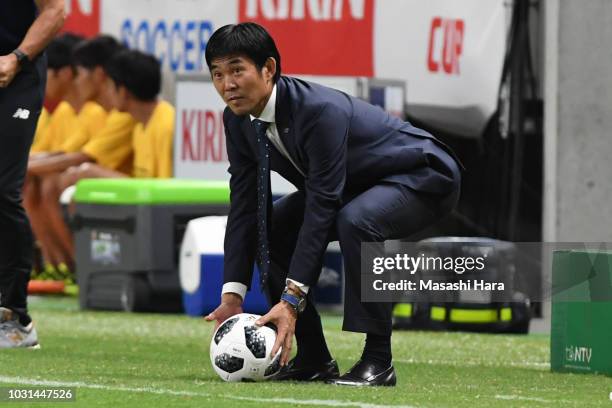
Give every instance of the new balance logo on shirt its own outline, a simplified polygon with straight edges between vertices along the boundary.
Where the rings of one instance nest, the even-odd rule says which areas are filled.
[[[25,120],[29,118],[30,111],[26,109],[20,108],[18,108],[15,113],[14,112],[13,118],[16,118]]]

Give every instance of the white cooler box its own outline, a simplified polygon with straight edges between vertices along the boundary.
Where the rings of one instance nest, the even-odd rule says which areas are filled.
[[[179,271],[180,281],[183,293],[183,304],[186,314],[193,316],[202,316],[214,310],[219,304],[221,290],[223,283],[223,268],[224,256],[223,247],[227,216],[208,216],[189,221],[181,246],[179,265]],[[342,303],[343,287],[343,268],[342,257],[337,243],[331,243],[324,258],[324,266],[314,293],[317,305],[335,308],[340,307]],[[265,295],[260,291],[259,272],[255,265],[250,289],[247,293],[243,307],[245,313],[265,314],[270,308]]]

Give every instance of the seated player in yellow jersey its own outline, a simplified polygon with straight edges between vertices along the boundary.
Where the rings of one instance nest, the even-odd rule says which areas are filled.
[[[132,135],[134,154],[132,176],[146,178],[167,178],[172,177],[172,154],[175,112],[174,107],[167,102],[157,98],[161,87],[161,72],[159,63],[153,56],[134,50],[124,50],[113,57],[106,66],[107,72],[113,83],[114,99],[118,110],[131,114],[138,122]],[[99,165],[90,163],[73,168],[64,184],[72,183],[81,178],[116,177],[128,177],[130,174],[112,169]]]
[[[172,176],[172,152],[175,112],[174,106],[157,98],[161,87],[161,75],[160,64],[154,57],[138,51],[125,50],[114,56],[105,67],[112,82],[111,90],[114,96],[114,101],[118,110],[133,117],[137,122],[132,133],[133,147],[133,164],[131,174],[135,177],[168,178]],[[116,177],[129,177],[130,173],[105,166],[101,163],[87,162],[69,169],[63,176],[62,187],[68,186],[83,178]]]
[[[48,63],[47,78],[45,94],[46,101],[57,105],[49,117],[46,125],[38,127],[39,132],[33,145],[28,167],[47,156],[51,155],[53,151],[58,151],[64,134],[76,126],[77,112],[82,106],[82,101],[74,83],[75,71],[72,61],[72,52],[75,46],[81,41],[80,37],[69,34],[64,34],[51,42],[47,48]],[[41,192],[41,178],[33,175],[28,171],[24,187],[24,205],[29,215],[34,233],[39,244],[43,242],[51,242],[51,249],[41,244],[44,259],[54,262],[62,261],[61,249],[52,239],[52,232],[45,223],[40,208],[46,197]]]
[[[47,48],[48,63],[45,96],[45,102],[57,105],[48,119],[47,126],[40,129],[32,146],[30,161],[41,155],[38,153],[58,151],[63,141],[61,130],[67,131],[75,125],[77,113],[84,104],[74,81],[76,73],[73,63],[72,53],[77,44],[82,41],[81,37],[71,34],[64,34],[51,42]]]
[[[53,228],[49,229],[43,224],[48,224],[49,219],[45,212],[45,207],[54,203],[57,195],[53,187],[59,179],[59,172],[43,171],[48,162],[60,159],[66,152],[78,150],[100,126],[104,126],[108,113],[97,103],[89,101],[84,104],[78,113],[64,100],[57,107],[49,119],[47,124],[41,132],[40,141],[34,147],[35,153],[31,154],[29,163],[24,191],[24,203],[30,217],[37,240],[41,247],[44,259],[53,264],[61,263],[66,261],[66,254],[62,255],[61,244],[56,241]],[[36,154],[38,147],[42,150]]]
[[[115,170],[125,170],[131,168],[132,152],[131,135],[136,122],[129,114],[119,112],[115,109],[109,89],[111,89],[110,80],[105,72],[104,65],[113,55],[123,48],[113,37],[102,35],[92,39],[85,41],[77,47],[74,53],[75,62],[77,73],[76,84],[85,100],[94,101],[103,107],[108,113],[105,124],[99,123],[94,132],[87,138],[79,141],[74,138],[64,143],[63,147],[64,153],[37,164],[34,171],[39,174],[54,172],[62,172],[72,166],[77,166],[83,163],[93,162]]]
[[[107,83],[108,79],[103,67],[104,63],[122,48],[116,40],[108,36],[100,36],[93,39],[84,41],[77,46],[72,54],[77,73],[75,82],[82,98],[87,101],[78,116],[79,125],[58,147],[61,153],[38,160],[30,166],[30,174],[42,177],[41,194],[46,198],[40,207],[44,216],[41,221],[51,233],[46,236],[50,239],[42,239],[41,246],[50,248],[50,262],[57,265],[57,258],[70,268],[73,263],[73,244],[71,234],[64,221],[58,200],[62,190],[60,184],[61,174],[72,165],[94,161],[101,161],[117,168],[131,161],[131,135],[135,122],[130,116],[116,111],[109,96]],[[94,110],[96,108],[102,112],[103,116]],[[60,251],[53,249],[59,246]]]
[[[106,91],[108,79],[103,67],[105,62],[109,60],[115,53],[123,48],[114,38],[105,35],[81,42],[75,47],[72,56],[76,74],[74,82],[85,105],[78,116],[80,128],[59,142],[55,146],[62,154],[51,157],[43,161],[38,161],[30,167],[30,171],[37,175],[64,171],[71,166],[92,159],[83,155],[81,151],[87,143],[97,136],[104,127],[109,114],[113,110],[113,105]],[[99,111],[93,112],[94,105]]]

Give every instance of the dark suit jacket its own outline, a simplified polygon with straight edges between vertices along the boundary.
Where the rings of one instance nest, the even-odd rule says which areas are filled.
[[[335,218],[345,199],[381,182],[397,182],[415,190],[443,196],[457,189],[460,178],[459,164],[450,149],[427,132],[390,115],[378,107],[330,88],[289,77],[281,77],[277,83],[276,124],[279,135],[291,157],[305,173],[305,178],[273,147],[270,167],[306,194],[304,219],[288,274],[289,278],[313,286],[317,280],[330,229],[334,227]],[[224,117],[230,175],[231,203],[225,238],[225,282],[235,281],[250,286],[252,269],[256,253],[257,159],[256,135],[248,116],[236,116],[226,107]]]

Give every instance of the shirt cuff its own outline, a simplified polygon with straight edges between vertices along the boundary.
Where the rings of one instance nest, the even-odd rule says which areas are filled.
[[[228,282],[223,285],[222,290],[222,294],[229,293],[234,293],[238,295],[244,300],[246,292],[247,292],[247,286],[242,283],[238,282]]]
[[[305,294],[307,294],[309,290],[309,286],[303,284],[299,282],[292,279],[288,279],[287,277],[286,282],[287,283],[289,283],[290,282],[294,284]]]

